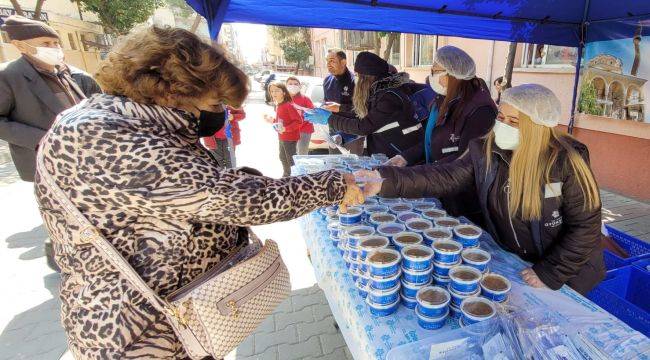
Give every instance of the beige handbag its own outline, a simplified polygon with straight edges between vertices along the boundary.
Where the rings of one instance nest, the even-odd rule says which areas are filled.
[[[164,299],[154,292],[121,255],[71,202],[54,181],[43,162],[43,153],[39,151],[37,164],[38,172],[63,208],[70,221],[80,229],[77,244],[92,243],[106,259],[137,289],[141,292],[154,307],[165,315],[191,359],[201,359],[208,356],[221,359],[240,344],[290,294],[291,289],[288,271],[280,255],[277,243],[268,239],[264,245],[249,231],[253,241],[234,252],[216,266]]]

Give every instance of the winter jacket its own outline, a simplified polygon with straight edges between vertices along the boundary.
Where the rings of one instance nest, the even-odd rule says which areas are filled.
[[[238,246],[248,241],[247,226],[290,220],[318,208],[340,202],[346,189],[341,174],[329,171],[303,176],[274,179],[262,176],[251,169],[222,169],[213,159],[209,151],[199,144],[197,119],[186,112],[160,106],[137,103],[126,98],[107,95],[96,95],[59,116],[41,145],[45,163],[57,184],[75,205],[134,268],[147,284],[163,298],[214,266]],[[79,238],[74,226],[63,214],[63,209],[38,173],[35,190],[45,225],[54,244],[57,264],[61,267],[61,319],[68,338],[68,347],[76,359],[183,359],[187,356],[165,316],[157,311],[129,282],[104,259],[92,244],[79,245],[71,242]]]
[[[246,118],[246,114],[243,108],[239,109],[235,109],[231,107],[228,107],[228,112],[233,115],[233,118],[230,122],[230,129],[232,137],[233,145],[239,145],[241,142],[240,133],[239,122]],[[206,148],[211,149],[216,149],[216,140],[227,140],[226,131],[226,126],[225,126],[217,132],[212,136],[207,137],[203,137],[202,139]]]
[[[338,113],[332,114],[329,118],[329,124],[336,130],[351,134],[367,136],[367,150],[369,154],[383,153],[391,157],[409,148],[423,139],[423,128],[414,112],[408,96],[426,85],[410,82],[407,74],[401,73],[399,74],[391,75],[374,83],[371,88],[368,103],[368,114],[362,119],[347,116]]]
[[[54,121],[56,115],[67,108],[51,89],[41,75],[35,69],[24,56],[12,61],[0,65],[0,139],[7,141],[14,164],[22,180],[27,181],[33,181],[35,172],[35,156],[38,143]],[[85,72],[70,66],[71,75],[86,97],[102,91],[93,78]]]
[[[276,111],[276,117],[273,123],[280,123],[284,126],[284,131],[278,134],[280,141],[298,141],[300,138],[300,130],[304,121],[303,117],[293,105],[288,101],[277,106]]]
[[[380,195],[391,197],[453,196],[464,188],[473,187],[477,190],[477,200],[484,216],[485,228],[502,247],[533,263],[532,269],[548,287],[555,290],[566,284],[584,295],[604,278],[605,271],[600,243],[601,219],[600,207],[588,211],[583,209],[584,196],[565,153],[560,153],[550,177],[551,183],[543,185],[542,214],[541,220],[525,221],[517,217],[511,218],[508,211],[507,189],[509,185],[508,171],[511,152],[502,150],[494,145],[489,171],[486,171],[485,138],[471,140],[467,152],[454,162],[419,166],[408,168],[380,167],[379,172],[385,180]],[[586,146],[574,140],[573,145],[588,162],[588,152]]]
[[[480,90],[476,92],[472,99],[464,106],[461,113],[455,119],[452,115],[459,104],[460,98],[452,100],[445,115],[435,125],[431,139],[431,162],[449,162],[454,160],[464,153],[469,143],[473,139],[478,138],[488,133],[493,126],[497,115],[497,108],[490,96],[489,90],[485,87],[481,86]],[[402,155],[410,165],[421,164],[424,160],[424,137],[421,142],[406,151]],[[434,107],[439,108],[445,97],[438,95],[431,105],[432,111]],[[426,124],[423,125],[426,130]]]
[[[324,98],[324,102],[334,102],[340,104],[340,108],[339,112],[342,114],[351,114],[348,116],[353,116],[353,106],[352,99],[355,85],[354,80],[354,75],[347,69],[343,74],[338,76],[332,75],[327,76],[323,82]],[[351,141],[357,138],[356,136],[339,131],[336,131],[330,127],[331,133],[341,135],[344,143]]]
[[[305,108],[311,109],[315,108],[312,102],[308,97],[301,94],[298,94],[291,99],[295,104]],[[299,132],[303,133],[312,134],[314,131],[314,127],[312,123],[308,121],[304,121],[304,116],[303,112],[299,110],[300,115],[303,116],[303,122]]]

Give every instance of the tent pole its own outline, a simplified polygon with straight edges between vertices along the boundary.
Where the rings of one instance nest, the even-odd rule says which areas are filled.
[[[578,48],[578,52],[577,56],[578,56],[576,63],[576,70],[574,80],[573,95],[572,100],[571,113],[570,120],[568,126],[568,133],[572,135],[574,125],[575,117],[577,110],[577,105],[576,107],[578,92],[578,88],[580,77],[580,70],[583,51],[584,46],[582,42],[581,42]]]

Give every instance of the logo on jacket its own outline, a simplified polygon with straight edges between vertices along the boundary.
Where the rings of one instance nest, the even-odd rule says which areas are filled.
[[[549,227],[554,228],[558,226],[562,225],[563,221],[562,216],[560,216],[560,214],[558,210],[554,210],[551,215],[553,219],[551,221],[547,222],[544,223],[544,227]]]
[[[452,133],[449,138],[452,143],[455,143],[459,141],[460,140],[460,136],[456,136],[456,135]]]
[[[350,96],[349,91],[348,92],[349,88],[348,86],[345,86],[344,85],[343,90],[341,94],[343,96]]]

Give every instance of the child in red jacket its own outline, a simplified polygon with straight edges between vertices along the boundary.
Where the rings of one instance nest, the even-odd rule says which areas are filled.
[[[314,106],[310,98],[302,94],[301,91],[302,87],[299,78],[291,76],[286,81],[287,88],[291,96],[293,103],[303,108],[312,109],[315,107]],[[308,155],[309,146],[312,134],[314,131],[314,126],[309,122],[304,120],[304,116],[303,112],[299,110],[299,112],[303,117],[303,121],[300,130],[300,138],[297,144],[297,155]]]
[[[274,82],[269,87],[269,92],[273,101],[276,105],[276,116],[273,122],[273,126],[279,135],[279,156],[283,166],[283,176],[290,176],[290,169],[293,164],[293,155],[296,155],[297,143],[300,138],[300,131],[303,121],[301,114],[293,107],[291,96],[283,82]]]
[[[240,130],[238,122],[245,119],[246,115],[244,109],[236,109],[228,106],[228,123],[220,130],[211,136],[202,138],[204,146],[214,155],[220,167],[231,168],[236,166],[235,161],[235,147],[241,143],[240,138]],[[227,133],[227,129],[229,126],[232,144],[232,149],[229,143]]]

